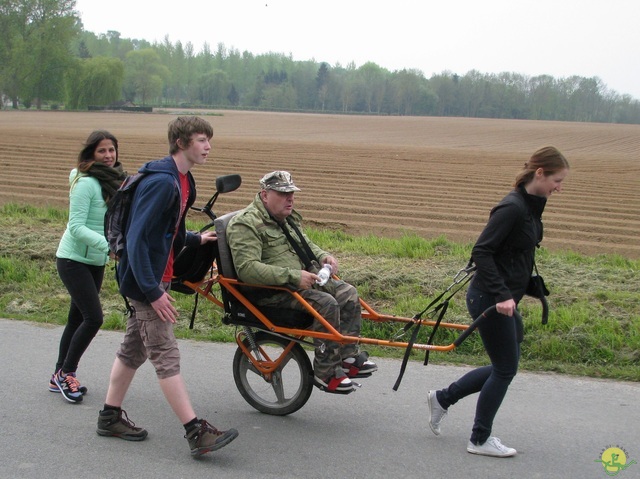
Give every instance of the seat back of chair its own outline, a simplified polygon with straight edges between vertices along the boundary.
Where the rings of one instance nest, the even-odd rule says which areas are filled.
[[[245,286],[241,286],[237,289],[276,325],[306,329],[310,327],[314,318],[309,314],[298,310],[283,308],[279,306],[272,307],[262,306],[258,307],[254,302],[258,288]],[[217,235],[218,255],[218,272],[228,279],[238,279],[227,239],[226,230],[229,222],[239,211],[235,211],[226,214],[214,220],[215,230]],[[224,324],[233,324],[256,327],[264,327],[264,324],[237,299],[222,286],[221,291],[225,310],[225,314],[222,320]]]
[[[238,213],[238,211],[234,211],[217,218],[214,221],[215,230],[217,235],[218,255],[218,271],[224,276],[231,279],[237,279],[237,274],[234,267],[232,255],[227,240],[226,229],[230,220]]]

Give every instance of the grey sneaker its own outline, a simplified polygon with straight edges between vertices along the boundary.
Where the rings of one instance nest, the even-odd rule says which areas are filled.
[[[117,411],[115,410],[100,411],[97,426],[97,434],[101,436],[107,436],[118,437],[125,440],[132,441],[142,441],[147,437],[148,433],[145,429],[136,426],[128,417],[124,410]]]
[[[502,444],[499,438],[495,437],[489,437],[485,443],[481,445],[475,445],[470,441],[467,447],[468,453],[494,457],[510,457],[516,455],[517,451]]]
[[[61,391],[55,381],[55,377],[56,373],[55,373],[51,376],[48,388],[50,392],[58,393],[62,392]],[[79,385],[78,390],[83,396],[87,394],[88,391],[86,387]],[[68,373],[76,377],[75,373]]]
[[[188,441],[192,456],[198,456],[213,451],[217,450],[225,446],[235,439],[238,435],[238,431],[232,428],[226,431],[220,431],[205,420],[201,419],[191,432],[188,433],[184,436]]]
[[[72,403],[78,403],[83,401],[83,394],[80,390],[80,384],[74,373],[69,373],[64,376],[62,374],[62,370],[60,370],[55,374],[53,375],[52,380],[62,395],[64,399]]]
[[[432,431],[436,435],[441,435],[440,423],[448,413],[447,409],[444,409],[437,400],[436,391],[428,391],[428,404],[430,417],[429,421],[429,425]]]

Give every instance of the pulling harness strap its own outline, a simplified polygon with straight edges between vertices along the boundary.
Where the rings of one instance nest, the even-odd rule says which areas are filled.
[[[538,289],[539,299],[541,303],[542,309],[542,324],[545,325],[548,323],[549,305],[544,292],[542,283],[538,282]],[[537,266],[534,258],[534,266],[535,274],[539,277]]]
[[[434,314],[440,311],[429,338],[426,344],[431,345],[437,330],[448,308],[450,299],[472,279],[475,268],[470,260],[467,266],[459,272],[454,279],[453,283],[437,297],[422,311],[414,316],[412,322],[406,324],[403,329],[403,334],[407,332],[409,329],[414,328],[406,348],[398,377],[393,387],[393,391],[397,391],[405,371],[406,367],[413,345],[415,342],[419,329],[423,322],[421,317],[443,298],[449,291],[453,290],[444,300],[433,309],[430,314]],[[429,349],[427,349],[425,355],[424,365],[428,365],[429,353]],[[463,272],[465,276],[459,277]]]

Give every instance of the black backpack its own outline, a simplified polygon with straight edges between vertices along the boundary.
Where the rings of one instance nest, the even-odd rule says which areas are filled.
[[[104,229],[105,237],[108,243],[110,253],[118,260],[121,256],[124,250],[126,242],[126,229],[129,217],[131,206],[136,189],[140,181],[145,175],[144,173],[137,173],[126,178],[109,202],[107,206],[107,210],[105,214]]]
[[[174,268],[171,286],[171,291],[189,295],[194,295],[194,306],[191,315],[189,329],[193,329],[198,305],[199,294],[194,294],[197,292],[182,282],[187,281],[194,283],[202,281],[211,270],[213,261],[217,253],[217,242],[208,242],[203,245],[184,247],[174,260]]]
[[[209,242],[196,246],[184,247],[174,260],[173,269],[173,276],[171,290],[186,294],[193,294],[196,292],[184,284],[183,281],[188,281],[194,283],[202,281],[211,268],[217,252],[217,246],[216,242]]]

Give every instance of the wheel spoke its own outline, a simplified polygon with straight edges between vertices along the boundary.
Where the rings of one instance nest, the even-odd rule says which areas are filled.
[[[300,409],[307,401],[313,389],[312,374],[312,365],[306,352],[299,344],[291,344],[290,340],[265,333],[258,333],[253,340],[253,345],[257,346],[259,353],[253,352],[251,359],[257,361],[256,366],[245,354],[245,348],[238,348],[234,357],[233,369],[234,379],[240,393],[249,404],[261,412],[274,415],[287,415]],[[271,365],[278,363],[277,369],[270,373],[264,374],[259,371],[262,362]],[[249,342],[245,339],[245,346],[249,347]]]
[[[273,373],[272,378],[271,384],[274,392],[276,396],[277,402],[281,404],[285,402],[286,399],[285,394],[282,375],[279,370]]]

